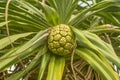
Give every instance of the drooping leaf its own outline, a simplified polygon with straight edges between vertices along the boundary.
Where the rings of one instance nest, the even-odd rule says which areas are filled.
[[[111,45],[103,41],[96,35],[92,33],[88,32],[83,32],[86,37],[86,38],[90,39],[88,40],[92,42],[94,46],[96,46],[99,51],[109,60],[113,63],[116,64],[120,69],[120,59],[119,59]],[[97,39],[97,40],[96,41],[96,39]]]
[[[112,80],[116,79],[114,80],[119,80],[119,76],[117,74],[113,69],[110,63],[107,63],[106,65],[106,61],[102,61],[100,57],[93,52],[89,50],[84,48],[85,49],[80,48],[76,50],[76,54],[78,55],[88,62],[99,74],[100,75],[102,76],[103,80]]]
[[[1,58],[0,56],[0,64],[3,66],[0,66],[0,71],[6,67],[11,65],[19,61],[19,59],[23,59],[29,56],[30,54],[31,56],[30,52],[31,54],[34,49],[34,52],[36,48],[42,45],[43,45],[44,41],[46,40],[46,36],[48,36],[48,33],[46,33],[47,30],[43,31],[40,31],[38,34],[25,44],[19,47],[19,48],[4,54]]]
[[[8,15],[10,20],[17,22],[16,21],[20,23],[31,24],[33,28],[34,30],[34,28],[41,29],[45,29],[46,27],[50,27],[49,26],[46,21],[44,14],[38,9],[29,3],[24,1],[13,0],[10,4],[9,6],[8,13],[9,11],[9,15]],[[0,3],[0,5],[4,5],[5,6],[0,6],[0,11],[1,9],[0,13],[3,13],[4,14],[5,9],[6,1],[4,1]],[[25,26],[24,28],[26,28]],[[3,18],[4,20],[4,17]]]
[[[120,66],[120,62],[118,61],[120,61],[118,57],[116,56],[114,51],[112,47],[111,46],[107,44],[98,37],[93,34],[94,35],[90,34],[92,35],[89,34],[89,35],[86,33],[83,32],[85,31],[82,32],[74,28],[72,28],[75,33],[75,34],[77,37],[77,39],[80,45],[81,46],[85,47],[95,52],[99,52],[98,53],[103,55],[112,62],[115,63],[119,68]],[[89,36],[89,38],[87,37]],[[90,38],[91,36],[91,40]],[[96,40],[97,39],[99,40]]]
[[[31,62],[25,69],[25,70],[19,72],[14,74],[6,79],[7,80],[12,80],[10,79],[18,80],[28,73],[31,69],[35,68],[39,63],[40,65],[40,61],[38,60],[42,60],[39,58],[48,51],[45,51],[46,49],[45,50],[43,46],[42,48],[40,48],[39,52],[37,54]]]
[[[81,30],[76,29],[78,28],[71,27],[75,35],[76,36],[78,37],[76,37],[78,41],[82,46],[96,50],[98,49],[85,37]]]

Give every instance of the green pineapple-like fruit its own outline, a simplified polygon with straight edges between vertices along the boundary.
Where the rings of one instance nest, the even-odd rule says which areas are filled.
[[[48,47],[51,52],[58,55],[66,55],[72,53],[74,46],[75,43],[74,36],[69,26],[63,24],[59,24],[61,25],[58,25],[52,28],[49,35],[48,40]]]

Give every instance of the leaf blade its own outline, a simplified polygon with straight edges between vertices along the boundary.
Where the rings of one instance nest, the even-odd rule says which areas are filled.
[[[45,80],[57,80],[55,79],[60,80],[62,79],[62,77],[63,73],[65,64],[65,58],[63,57],[59,57],[53,56],[51,60],[50,59],[50,64],[49,65],[47,79]]]
[[[106,67],[107,64],[105,65],[104,61],[103,61],[97,56],[92,52],[89,50],[84,48],[84,49],[81,48],[76,50],[76,54],[78,55],[87,61],[98,73],[102,76],[103,80],[115,80],[113,79],[118,80],[119,80],[118,74],[116,73],[115,72],[112,68],[112,66],[110,66],[110,62],[109,64],[108,62],[109,65],[107,66]]]
[[[28,32],[28,33],[16,34],[16,35],[12,35],[13,36],[5,37],[6,38],[0,39],[1,44],[0,44],[0,50],[11,44],[10,43],[16,41],[17,39],[22,38],[30,35],[33,34],[34,32]],[[9,40],[9,39],[11,39]],[[10,40],[12,40],[10,41]]]

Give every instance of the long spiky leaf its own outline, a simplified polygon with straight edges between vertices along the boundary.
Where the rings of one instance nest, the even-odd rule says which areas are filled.
[[[77,54],[88,62],[102,77],[103,75],[103,80],[115,80],[113,79],[118,80],[119,80],[119,78],[117,74],[116,76],[117,73],[113,70],[111,65],[109,64],[111,63],[108,63],[107,67],[105,62],[104,64],[104,60],[103,62],[97,55],[94,54],[96,53],[94,53],[89,50],[84,48],[84,49],[81,48],[76,50],[76,54]]]
[[[46,68],[50,58],[50,54],[47,52],[46,54],[42,56],[42,59],[39,71],[38,80],[42,80],[43,76],[45,73]]]
[[[42,42],[45,41],[46,37],[47,36],[49,35],[45,32],[48,30],[44,30],[46,31],[41,31],[32,39],[22,46],[16,50],[15,51],[14,53],[13,51],[10,53],[8,54],[12,57],[10,57],[6,59],[6,57],[9,57],[4,55],[3,57],[0,57],[1,65],[3,66],[0,66],[0,71],[5,68],[5,67],[17,62],[19,61],[17,61],[19,58],[24,59],[25,57],[29,57],[27,56],[32,54],[28,54],[31,52],[36,48],[44,43]],[[7,53],[6,55],[8,55]],[[47,34],[44,34],[45,33]],[[14,56],[15,55],[17,56]]]
[[[64,68],[65,64],[65,58],[64,57],[60,57],[52,56],[52,57],[49,64],[48,70],[47,79],[45,80],[61,80],[63,75]]]
[[[40,48],[39,52],[37,54],[31,62],[26,68],[26,69],[13,75],[7,78],[6,80],[12,80],[10,79],[18,80],[25,75],[32,69],[35,67],[36,67],[36,65],[40,64],[40,60],[39,62],[41,56],[47,52],[46,50],[45,52],[46,48],[45,50],[43,46],[42,48]],[[18,76],[15,75],[17,74]]]
[[[10,36],[10,39],[13,41],[10,42],[8,37],[6,37],[2,39],[0,39],[1,44],[0,45],[0,50],[4,48],[9,45],[11,44],[9,43],[16,41],[17,39],[25,37],[30,35],[34,33],[35,32],[30,32],[28,33],[18,34]]]
[[[111,45],[103,41],[96,35],[89,32],[83,32],[86,34],[84,34],[93,44],[94,45],[98,48],[100,52],[102,52],[103,55],[113,63],[116,64],[120,69],[120,61],[119,63],[120,60],[117,55],[116,55],[114,50],[113,49]],[[97,39],[97,40],[96,41],[96,39]]]

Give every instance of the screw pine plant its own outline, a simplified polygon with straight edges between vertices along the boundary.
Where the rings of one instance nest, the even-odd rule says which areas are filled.
[[[120,69],[120,60],[116,53],[119,55],[120,47],[119,49],[120,42],[119,38],[120,32],[120,20],[118,16],[120,15],[120,11],[116,9],[120,9],[120,0],[92,0],[92,5],[86,0],[43,0],[45,1],[37,0],[11,0],[8,6],[7,0],[0,0],[0,79],[5,80],[21,80],[19,79],[28,80],[85,80],[120,80],[118,73],[114,69],[114,64]],[[80,1],[82,4],[86,4],[86,6],[81,6]],[[11,67],[15,67],[12,71]]]

